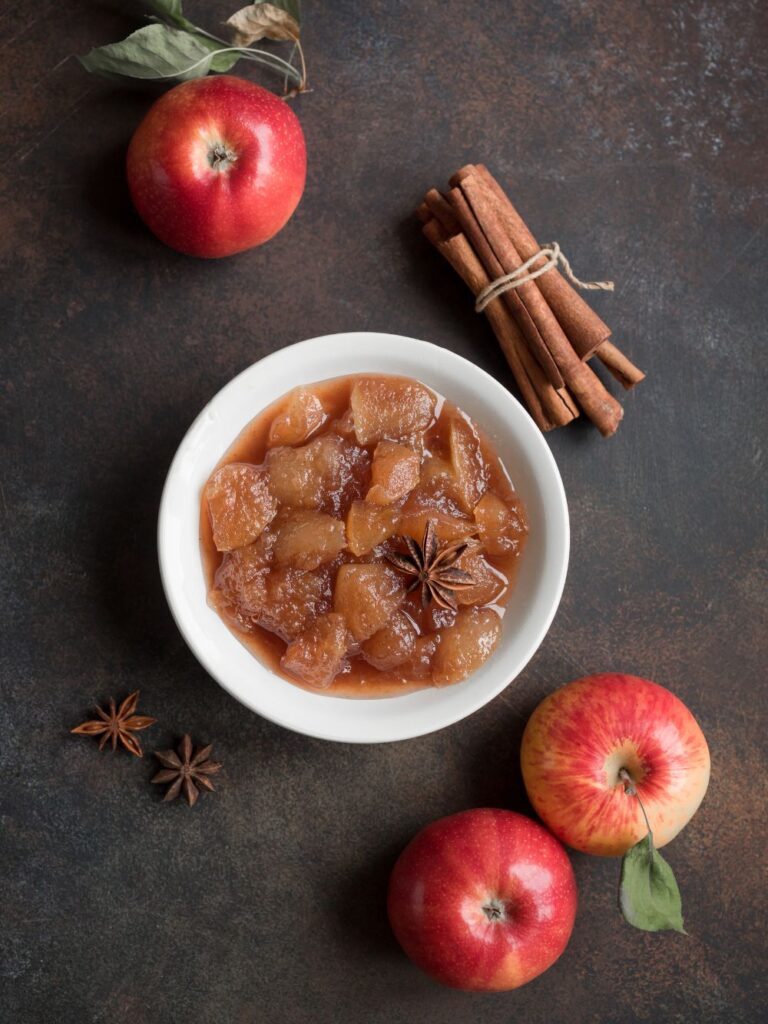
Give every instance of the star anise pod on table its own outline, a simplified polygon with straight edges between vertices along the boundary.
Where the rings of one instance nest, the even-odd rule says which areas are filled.
[[[130,734],[145,729],[156,722],[156,718],[134,714],[139,698],[139,689],[127,696],[117,709],[114,698],[110,698],[108,711],[96,706],[97,719],[87,720],[71,730],[72,733],[82,735],[101,736],[98,746],[100,750],[111,740],[111,749],[115,751],[118,740],[131,753],[138,757],[144,756],[139,740]]]
[[[457,604],[454,592],[473,587],[476,582],[470,573],[454,565],[468,547],[468,538],[440,546],[437,539],[435,521],[427,520],[421,546],[410,537],[404,536],[399,538],[407,547],[409,553],[393,552],[387,555],[387,560],[399,570],[413,578],[407,589],[407,594],[421,586],[422,607],[426,608],[432,599],[442,608],[457,610]]]
[[[197,801],[200,787],[213,791],[214,787],[209,776],[218,772],[223,765],[208,759],[212,749],[211,743],[193,752],[193,744],[190,736],[186,734],[182,739],[177,752],[173,750],[156,751],[154,755],[164,767],[152,778],[151,783],[171,783],[164,797],[164,801],[170,801],[178,797],[182,789],[189,806],[193,806]]]

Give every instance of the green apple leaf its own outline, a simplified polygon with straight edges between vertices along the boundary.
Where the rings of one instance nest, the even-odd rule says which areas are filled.
[[[225,71],[230,69],[241,55],[208,38],[159,22],[155,22],[132,33],[122,41],[93,49],[79,60],[88,72],[109,76],[120,76],[148,80],[185,80],[204,76],[210,71]]]
[[[97,48],[79,60],[87,71],[109,77],[124,77],[149,81],[181,81],[202,77],[211,72],[228,72],[241,57],[266,67],[284,77],[287,97],[306,88],[306,71],[299,41],[300,6],[298,0],[278,0],[274,3],[256,4],[242,10],[239,15],[255,13],[256,23],[249,30],[247,22],[242,23],[250,41],[244,45],[241,40],[245,37],[235,25],[235,43],[231,45],[190,22],[183,15],[182,0],[145,0],[154,13],[150,18],[151,24],[136,31],[120,42]],[[301,71],[294,67],[292,59],[286,60],[274,53],[251,48],[249,42],[263,37],[291,40],[300,57]],[[287,92],[289,81],[296,87],[291,92]]]
[[[228,19],[226,24],[234,30],[233,38],[236,45],[247,46],[264,38],[275,40],[297,40],[300,35],[300,13],[299,4],[293,0],[277,0],[273,3],[262,2],[251,4],[239,10]]]
[[[626,852],[622,861],[619,895],[619,904],[624,917],[631,925],[646,931],[672,930],[685,934],[683,924],[680,892],[672,869],[654,846],[651,832]]]

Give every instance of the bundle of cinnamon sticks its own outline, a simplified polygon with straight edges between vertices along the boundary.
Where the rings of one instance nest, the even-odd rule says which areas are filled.
[[[609,339],[611,331],[555,266],[533,280],[528,280],[491,300],[484,309],[532,417],[543,432],[568,423],[583,412],[606,437],[614,434],[624,413],[622,408],[587,363],[595,355],[626,390],[632,388],[645,376]],[[516,270],[542,249],[495,178],[484,165],[467,165],[452,176],[447,194],[431,188],[417,210],[426,237],[455,269],[476,297],[493,282]],[[544,265],[545,257],[541,256],[523,277]]]

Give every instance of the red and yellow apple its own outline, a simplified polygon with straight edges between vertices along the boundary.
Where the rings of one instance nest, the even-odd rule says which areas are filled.
[[[630,675],[607,673],[578,679],[553,692],[536,708],[525,729],[521,752],[522,773],[529,798],[539,817],[563,843],[583,852],[607,856],[622,855],[648,833],[638,801],[626,790],[634,787],[648,816],[655,846],[662,847],[680,832],[700,805],[709,784],[710,758],[705,737],[691,712],[674,694],[656,683]]]
[[[223,257],[262,244],[278,232],[292,215],[302,196],[306,174],[306,148],[300,123],[286,102],[264,88],[242,79],[224,75],[187,81],[170,90],[154,103],[132,138],[127,155],[127,178],[132,199],[141,218],[159,239],[180,252],[199,257]]]
[[[474,809],[446,817],[426,826],[403,851],[391,874],[388,897],[388,912],[393,931],[408,957],[429,975],[448,986],[466,990],[487,991],[513,989],[533,979],[553,964],[565,949],[573,928],[577,901],[576,883],[568,856],[558,841],[537,823],[515,812],[495,809]]]

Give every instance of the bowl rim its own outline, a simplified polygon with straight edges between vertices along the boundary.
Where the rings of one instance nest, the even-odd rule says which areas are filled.
[[[211,397],[185,433],[170,464],[161,495],[157,527],[159,569],[166,600],[179,631],[198,662],[223,689],[250,710],[283,727],[314,738],[337,742],[365,744],[401,741],[427,735],[461,721],[491,701],[518,677],[540,646],[556,614],[564,588],[570,553],[570,522],[565,491],[556,461],[542,433],[518,400],[487,371],[449,349],[425,341],[394,334],[369,331],[350,331],[309,338],[268,354],[242,370]],[[182,598],[183,589],[172,558],[173,504],[177,490],[181,487],[185,461],[189,459],[196,435],[226,401],[257,373],[263,377],[282,364],[306,359],[311,352],[330,343],[354,343],[359,354],[360,347],[378,347],[372,361],[380,354],[382,343],[391,351],[404,347],[423,355],[426,376],[431,362],[438,359],[458,374],[471,374],[477,385],[487,389],[506,405],[516,426],[510,432],[520,442],[520,431],[534,451],[538,465],[549,477],[550,497],[558,500],[552,511],[559,527],[558,572],[548,595],[548,606],[512,668],[503,668],[499,650],[489,664],[497,663],[499,680],[488,691],[473,694],[470,686],[461,710],[437,715],[429,726],[409,727],[406,713],[401,729],[367,732],[363,729],[355,734],[313,725],[312,719],[302,723],[272,707],[267,709],[260,703],[258,685],[247,696],[228,678],[224,667],[210,658],[197,624],[188,620]],[[444,688],[426,688],[406,695],[374,699],[347,698],[313,694],[286,681],[249,653],[254,664],[269,677],[315,700],[375,706],[382,701],[404,703],[421,694],[452,690],[472,684],[470,680]],[[414,376],[394,369],[340,370],[316,381],[364,373]],[[208,474],[246,424],[234,428],[230,441],[218,450],[209,464]],[[283,389],[254,411],[252,418],[287,391]],[[234,634],[222,623],[238,648],[246,650]],[[202,563],[197,545],[194,552],[202,574]],[[199,515],[199,490],[194,503]],[[299,380],[294,386],[312,382]]]

